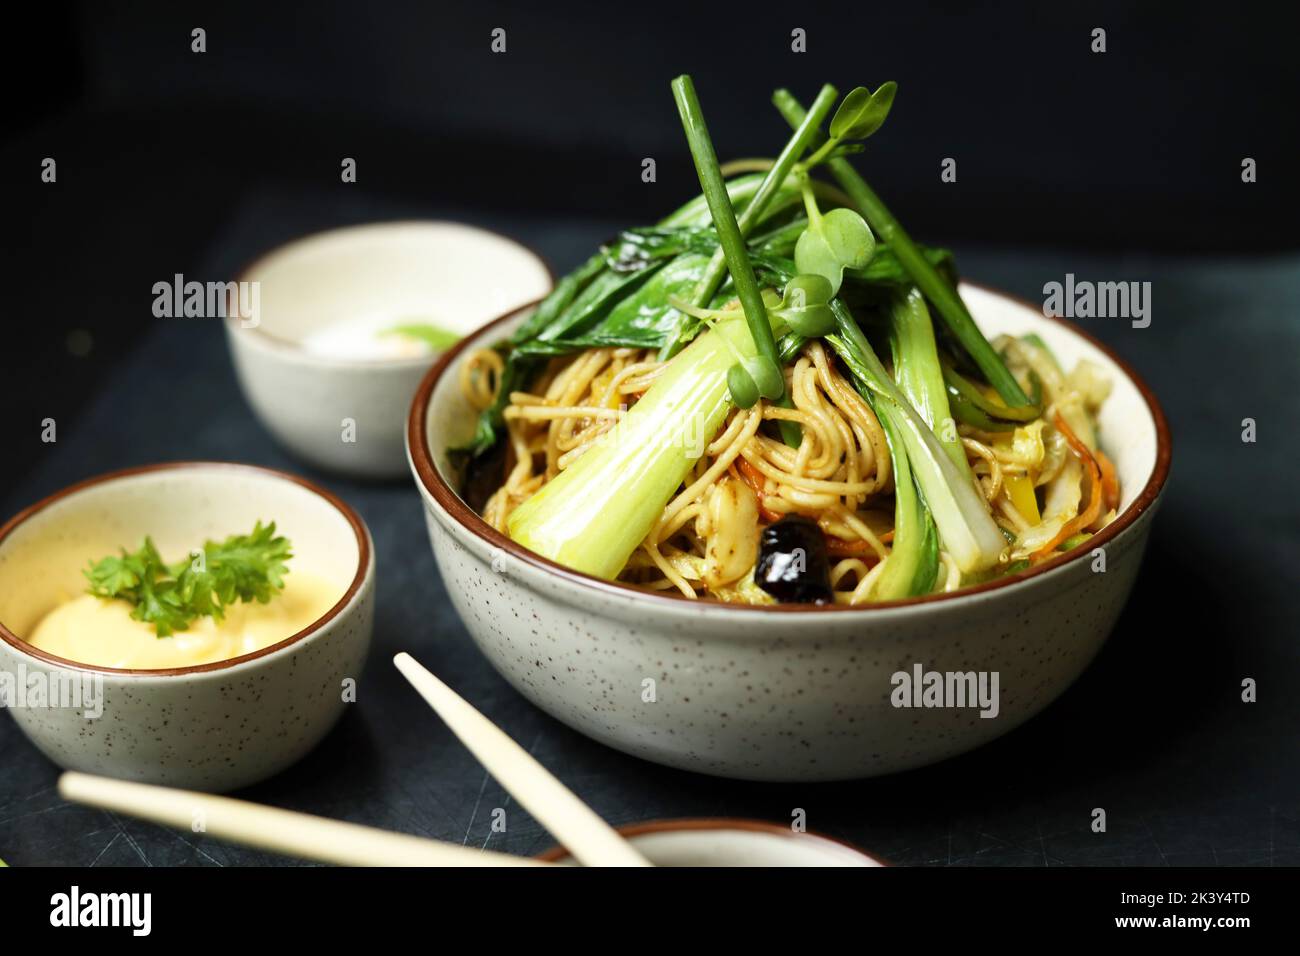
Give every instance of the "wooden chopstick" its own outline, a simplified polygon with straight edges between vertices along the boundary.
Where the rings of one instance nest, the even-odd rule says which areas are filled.
[[[649,861],[528,753],[487,718],[404,651],[393,658],[396,666],[464,744],[503,787],[581,863],[588,866],[650,866]]]
[[[200,820],[204,834],[281,854],[328,863],[351,866],[520,866],[549,865],[532,859],[477,849],[224,797],[67,771],[59,779],[59,793],[68,801],[110,810],[188,831]]]

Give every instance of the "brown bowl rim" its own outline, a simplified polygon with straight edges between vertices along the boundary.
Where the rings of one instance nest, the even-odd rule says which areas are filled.
[[[284,649],[308,637],[336,618],[363,587],[371,562],[370,538],[363,521],[349,505],[336,495],[310,480],[274,468],[237,462],[196,460],[148,464],[122,469],[90,477],[59,490],[22,510],[0,527],[0,544],[20,525],[50,505],[94,486],[129,477],[161,471],[192,469],[234,469],[252,472],[289,481],[307,489],[326,501],[347,520],[356,537],[359,549],[357,571],[345,592],[327,612],[305,628],[276,643],[249,653],[225,660],[176,668],[116,668],[93,665],[60,657],[32,646],[0,622],[0,638],[17,652],[61,668],[111,675],[150,677],[171,677],[219,671],[252,661]]]
[[[871,861],[882,868],[892,866],[886,860],[865,851],[849,842],[812,831],[796,832],[789,827],[755,819],[743,818],[710,817],[706,818],[675,818],[655,820],[621,826],[614,829],[621,835],[629,838],[655,832],[688,832],[706,830],[731,830],[768,833],[784,837],[806,840],[811,839],[830,846],[838,850],[846,850],[855,855]],[[556,845],[534,856],[537,860],[554,863],[572,855],[563,845]]]
[[[448,225],[467,228],[492,235],[520,248],[532,256],[547,274],[552,291],[557,281],[556,272],[548,259],[530,245],[503,232],[473,223],[450,219],[411,218],[386,219],[338,225],[306,233],[277,244],[257,254],[236,271],[233,282],[240,283],[268,260],[293,246],[340,232],[381,227]],[[251,331],[284,354],[323,364],[362,368],[408,368],[428,365],[435,356],[418,356],[397,358],[339,359],[315,355],[304,350],[300,342],[272,334],[259,325],[238,328],[238,332]],[[228,306],[224,321],[228,330],[235,331],[237,301],[234,308]],[[477,336],[485,326],[479,326],[464,335],[461,339]],[[509,315],[536,303],[532,301],[505,313]],[[227,298],[228,304],[239,293],[236,287]]]
[[[963,284],[1020,304],[1085,340],[1106,355],[1137,388],[1150,413],[1156,429],[1156,460],[1150,477],[1135,499],[1106,527],[1081,544],[1032,567],[954,591],[849,607],[792,604],[740,605],[708,601],[696,602],[697,610],[709,613],[830,614],[868,614],[888,609],[957,601],[1016,585],[1055,570],[1110,542],[1152,507],[1168,481],[1172,452],[1172,440],[1166,416],[1151,389],[1131,365],[1091,334],[1057,316],[1043,314],[1041,309],[1024,299],[977,283]],[[570,582],[614,596],[638,598],[661,606],[682,608],[684,599],[605,580],[566,567],[528,550],[484,522],[437,473],[427,439],[428,408],[433,389],[441,377],[472,340],[481,340],[485,333],[538,304],[534,301],[498,317],[445,351],[424,375],[413,399],[408,417],[407,438],[410,460],[421,486],[468,532],[532,566]]]

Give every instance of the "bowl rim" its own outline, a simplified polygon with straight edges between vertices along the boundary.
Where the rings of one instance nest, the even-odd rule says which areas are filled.
[[[1131,503],[1109,524],[1084,543],[1029,568],[954,591],[854,606],[789,604],[743,605],[703,600],[686,604],[697,613],[738,614],[742,613],[867,615],[890,609],[954,602],[981,596],[1034,579],[1074,562],[1116,538],[1154,505],[1167,483],[1172,455],[1172,438],[1163,409],[1149,386],[1131,365],[1093,335],[1058,316],[1045,314],[1028,300],[984,285],[963,280],[963,284],[1029,309],[1046,321],[1055,322],[1099,350],[1130,380],[1142,398],[1153,421],[1156,434],[1155,462],[1149,479]],[[434,464],[427,436],[428,411],[434,387],[469,344],[541,302],[536,301],[504,314],[461,340],[441,355],[423,377],[411,404],[407,425],[408,458],[420,489],[431,496],[448,515],[468,533],[534,567],[583,588],[596,590],[606,595],[643,600],[657,607],[682,609],[685,599],[599,578],[566,567],[529,550],[490,526],[443,479]]]
[[[154,677],[176,677],[224,670],[259,659],[289,647],[309,637],[339,616],[361,589],[370,575],[372,552],[369,534],[364,523],[354,510],[338,496],[309,480],[274,468],[237,462],[206,460],[187,460],[149,464],[121,469],[86,478],[53,493],[20,511],[0,527],[0,545],[19,526],[46,508],[66,498],[103,484],[162,471],[182,471],[202,469],[240,470],[291,482],[317,495],[344,517],[353,531],[359,548],[357,570],[343,595],[320,617],[304,628],[276,643],[240,656],[204,664],[170,668],[118,668],[95,665],[60,657],[33,646],[0,622],[0,639],[19,653],[61,668],[115,676]]]
[[[557,280],[556,272],[548,259],[531,246],[505,233],[476,224],[448,219],[398,218],[340,225],[307,233],[277,244],[258,253],[237,270],[231,281],[237,285],[227,296],[227,309],[223,321],[229,334],[253,332],[255,336],[248,340],[284,357],[325,367],[371,369],[408,369],[426,367],[441,354],[390,358],[346,358],[318,355],[303,348],[301,342],[270,333],[261,324],[245,327],[237,325],[237,299],[231,307],[231,300],[238,295],[238,285],[273,258],[295,247],[340,234],[400,227],[450,226],[490,235],[514,246],[531,256],[543,269],[553,290]],[[484,326],[480,326],[465,334],[460,340],[477,335]],[[507,315],[534,304],[535,300],[511,310]]]
[[[634,837],[653,833],[727,830],[764,833],[803,841],[812,840],[838,852],[847,852],[881,867],[892,866],[889,862],[848,842],[810,830],[798,832],[789,827],[751,818],[705,817],[658,819],[615,827],[616,832],[625,837]],[[536,855],[534,859],[555,863],[572,855],[563,845],[556,845]]]

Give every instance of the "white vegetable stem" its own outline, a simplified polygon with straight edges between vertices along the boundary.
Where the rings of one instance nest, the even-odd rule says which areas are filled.
[[[607,580],[616,577],[654,525],[672,496],[719,429],[731,405],[727,393],[726,372],[741,357],[753,357],[757,352],[743,317],[721,320],[674,358],[637,403],[588,450],[512,513],[507,524],[511,538],[537,553],[566,566]]]

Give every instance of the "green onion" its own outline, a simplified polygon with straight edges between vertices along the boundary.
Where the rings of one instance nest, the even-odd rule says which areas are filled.
[[[747,237],[758,222],[778,187],[784,184],[795,164],[819,134],[819,127],[829,113],[838,95],[836,88],[826,83],[815,99],[803,122],[798,124],[793,135],[765,175],[750,201],[738,218],[737,226],[741,237]],[[725,249],[720,247],[710,260],[708,268],[693,297],[693,305],[705,306],[717,291],[727,267]]]
[[[758,355],[780,368],[780,359],[759,286],[749,259],[747,247],[739,228],[691,78],[684,74],[671,81],[671,85],[705,199],[708,203],[721,246]],[[783,421],[779,423],[785,443],[798,448],[799,434],[796,423]],[[792,403],[783,386],[778,400],[788,408]]]
[[[834,158],[827,161],[828,167],[874,231],[891,249],[898,261],[925,295],[934,304],[951,330],[986,378],[1008,405],[1028,405],[1029,400],[996,352],[981,333],[957,292],[933,267],[899,222],[846,159]],[[780,89],[774,94],[773,103],[792,127],[800,127],[807,113],[788,90]]]

